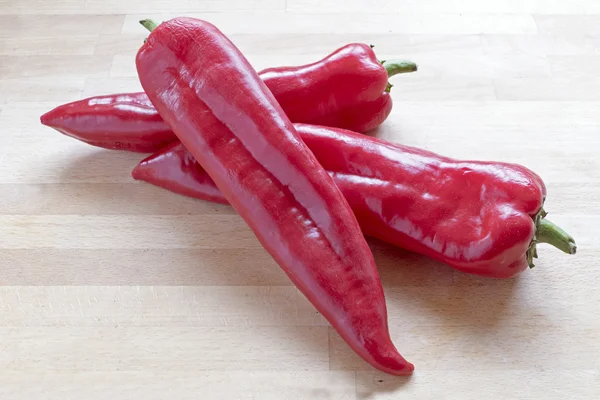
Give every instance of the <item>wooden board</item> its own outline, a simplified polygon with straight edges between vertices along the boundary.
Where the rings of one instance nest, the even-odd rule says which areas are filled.
[[[339,399],[600,399],[600,74],[600,3],[593,0],[441,1],[291,0],[215,1],[0,0],[0,393],[0,399]],[[101,150],[81,144],[39,124],[39,116],[57,105],[91,95],[140,89],[135,73],[134,55],[147,33],[136,21],[144,16],[160,20],[178,15],[196,16],[212,21],[233,39],[257,69],[315,61],[342,44],[355,41],[373,43],[380,58],[405,57],[419,63],[419,72],[393,78],[394,111],[376,135],[455,157],[518,162],[540,173],[548,186],[547,208],[554,220],[576,237],[579,253],[571,258],[548,246],[540,246],[537,267],[509,281],[488,280],[460,274],[443,265],[374,240],[370,240],[388,299],[392,337],[402,353],[417,366],[412,378],[397,378],[374,371],[357,357],[289,281],[231,208],[184,198],[132,180],[129,173],[143,155]]]

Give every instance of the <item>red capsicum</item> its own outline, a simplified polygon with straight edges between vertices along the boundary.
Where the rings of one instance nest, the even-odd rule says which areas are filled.
[[[326,318],[352,348],[364,359],[378,369],[396,375],[409,374],[414,368],[398,352],[390,339],[384,295],[373,257],[350,207],[332,180],[300,138],[291,122],[266,85],[231,41],[209,22],[189,18],[176,18],[160,24],[150,35],[137,54],[136,65],[141,84],[156,109],[211,178],[227,200],[247,223],[259,240],[299,289]]]
[[[363,133],[379,126],[388,116],[392,108],[392,99],[389,93],[390,87],[388,78],[400,73],[415,71],[418,67],[410,61],[391,60],[379,62],[370,46],[354,43],[342,47],[320,61],[304,66],[271,68],[258,73],[293,122],[301,122],[346,128]],[[120,149],[139,152],[153,152],[178,139],[154,108],[144,92],[91,97],[57,107],[41,116],[41,123],[53,128],[64,134],[95,146],[111,149]],[[150,20],[143,20],[143,24],[151,30],[156,26]]]
[[[329,173],[348,201],[365,235],[372,236],[392,244],[436,259],[464,272],[495,278],[510,278],[532,265],[538,243],[549,243],[570,255],[577,251],[573,238],[546,218],[542,207],[546,194],[544,183],[538,175],[523,166],[505,163],[455,160],[412,147],[389,143],[379,139],[339,129],[299,124],[294,124],[302,139]],[[187,196],[223,203],[227,202],[210,178],[181,143],[174,143],[145,159],[132,171],[133,177]]]
[[[79,140],[91,145],[112,150],[122,150],[145,153],[153,152],[178,139],[173,132],[158,113],[144,92],[138,93],[126,93],[92,97],[61,105],[42,115],[40,119],[42,124],[51,127],[65,135]]]

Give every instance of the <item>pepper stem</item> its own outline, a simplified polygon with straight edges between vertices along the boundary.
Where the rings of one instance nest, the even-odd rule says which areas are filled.
[[[386,60],[381,62],[385,68],[388,74],[388,77],[391,77],[397,74],[406,73],[417,71],[418,68],[416,63],[406,60]]]
[[[145,27],[148,31],[152,32],[158,25],[156,22],[150,19],[145,19],[139,21],[141,25]]]
[[[575,240],[565,231],[550,221],[545,219],[547,213],[542,207],[532,218],[535,225],[535,233],[526,254],[526,257],[530,268],[534,267],[533,259],[537,257],[537,243],[548,243],[568,254],[575,254],[576,250]]]
[[[576,245],[573,237],[572,237],[560,227],[546,219],[540,219],[536,225],[535,241],[538,243],[548,243],[568,254],[576,254]]]

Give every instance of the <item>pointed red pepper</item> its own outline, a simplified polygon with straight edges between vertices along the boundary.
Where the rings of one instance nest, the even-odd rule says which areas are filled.
[[[537,257],[536,243],[549,243],[569,254],[575,254],[576,246],[572,237],[548,220],[542,207],[546,194],[544,183],[538,175],[523,166],[507,163],[453,160],[427,151],[383,141],[379,139],[340,129],[294,124],[302,139],[329,173],[348,201],[364,233],[400,247],[431,257],[464,272],[495,278],[511,278],[534,264],[532,258]],[[132,172],[133,177],[184,195],[222,203],[227,202],[206,174],[181,143],[175,143],[143,160]]]
[[[142,86],[159,113],[211,178],[227,200],[248,224],[262,244],[300,290],[325,317],[348,344],[365,360],[378,369],[392,374],[403,375],[411,373],[414,368],[396,350],[389,335],[384,295],[372,255],[352,211],[330,177],[299,137],[292,124],[267,87],[233,43],[209,22],[188,18],[176,18],[159,25],[150,35],[137,54],[136,65]]]
[[[282,67],[266,69],[259,74],[292,121],[346,128],[359,132],[365,132],[379,126],[390,114],[392,107],[392,99],[389,92],[388,78],[397,74],[416,71],[417,67],[413,62],[400,60],[378,61],[372,49],[364,44],[353,43],[342,47],[321,60],[311,64],[293,67]],[[118,149],[141,152],[155,152],[177,139],[168,126],[154,108],[144,92],[91,97],[59,106],[41,116],[41,123],[67,135],[92,145],[109,149]],[[144,19],[143,25],[154,30],[154,23]]]
[[[40,119],[42,124],[53,128],[63,134],[94,146],[114,150],[122,150],[138,152],[153,152],[178,139],[173,132],[157,112],[145,93],[127,93],[92,97],[61,105],[42,115]]]

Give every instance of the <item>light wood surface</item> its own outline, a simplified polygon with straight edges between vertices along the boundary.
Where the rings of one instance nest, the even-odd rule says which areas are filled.
[[[600,2],[593,0],[381,0],[234,0],[230,1],[102,0],[0,0],[0,285],[0,399],[374,399],[599,399],[600,391],[600,74]],[[417,366],[412,378],[397,378],[374,371],[355,356],[273,262],[231,208],[187,199],[132,180],[129,173],[143,155],[106,151],[84,145],[40,125],[39,115],[59,104],[92,95],[141,89],[135,75],[134,56],[147,33],[137,22],[142,16],[161,20],[176,15],[198,16],[216,23],[239,46],[256,68],[310,62],[351,41],[373,43],[380,58],[405,57],[420,64],[418,73],[393,78],[394,111],[377,135],[456,157],[518,162],[541,174],[549,189],[546,207],[553,220],[575,236],[579,254],[569,257],[548,246],[540,246],[537,266],[513,280],[499,281],[467,276],[433,261],[371,240],[387,296],[392,336],[400,351]]]

